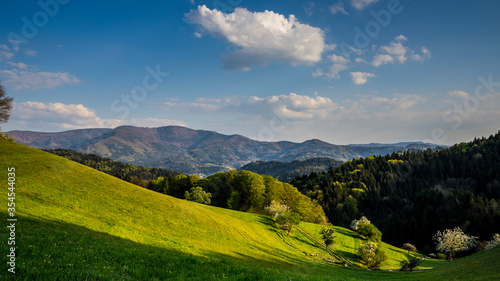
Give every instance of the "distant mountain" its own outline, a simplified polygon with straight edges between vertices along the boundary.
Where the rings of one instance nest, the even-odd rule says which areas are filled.
[[[325,157],[318,157],[304,160],[295,160],[290,162],[270,161],[260,161],[252,162],[243,166],[238,170],[245,170],[264,175],[268,175],[283,181],[288,182],[296,177],[306,175],[314,172],[317,173],[324,172],[331,167],[335,168],[341,165],[343,161]]]
[[[436,144],[406,143],[375,145],[334,145],[316,139],[298,143],[284,141],[276,142],[261,142],[238,135],[224,135],[213,131],[197,130],[176,126],[171,126],[155,128],[148,128],[128,126],[122,126],[114,129],[86,129],[69,131],[57,133],[50,133],[23,131],[12,131],[8,133],[20,143],[43,149],[54,149],[58,148],[71,149],[81,152],[94,154],[115,160],[137,165],[166,168],[189,174],[207,175],[230,169],[237,169],[251,162],[258,161],[276,161],[287,162],[318,157],[327,157],[342,161],[373,155],[384,155],[389,153],[402,151],[417,144],[423,148],[435,148]]]

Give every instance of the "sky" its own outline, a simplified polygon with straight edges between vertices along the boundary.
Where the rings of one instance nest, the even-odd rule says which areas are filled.
[[[423,141],[449,145],[493,134],[500,130],[500,1],[348,0],[316,1],[228,0],[128,1],[88,1],[66,0],[12,1],[0,0],[0,82],[15,101],[11,117],[7,124],[0,124],[3,131],[20,130],[54,132],[86,128],[112,128],[124,125],[151,127],[177,125],[229,134],[237,134],[263,141],[303,141],[317,139],[336,144],[412,141]]]

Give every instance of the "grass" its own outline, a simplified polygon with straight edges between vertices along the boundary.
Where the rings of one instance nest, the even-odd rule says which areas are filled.
[[[0,206],[6,206],[7,192],[6,185],[7,167],[16,167],[16,209],[19,220],[16,226],[16,243],[17,249],[16,280],[214,280],[331,280],[402,279],[435,280],[442,279],[442,274],[446,274],[453,278],[494,280],[499,278],[498,262],[489,262],[500,258],[500,250],[496,249],[449,263],[433,260],[424,262],[423,267],[432,269],[424,272],[406,273],[347,268],[326,263],[320,258],[328,254],[300,231],[293,230],[290,236],[276,228],[272,220],[268,217],[197,204],[149,191],[60,157],[18,144],[0,140],[0,176],[2,187],[0,191]],[[356,255],[358,246],[363,243],[355,233],[336,226],[338,243],[333,248],[354,262],[360,263]],[[400,261],[409,258],[403,250],[384,244],[389,260],[382,269],[396,269]],[[300,227],[318,239],[321,226],[301,222]],[[4,259],[0,267],[0,279],[12,277],[7,271],[5,254],[2,250]],[[1,249],[7,249],[8,233],[2,232],[0,236]],[[7,216],[6,207],[0,213],[3,218]]]

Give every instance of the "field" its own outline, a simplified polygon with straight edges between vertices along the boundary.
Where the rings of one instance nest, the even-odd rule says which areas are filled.
[[[400,262],[409,258],[405,251],[387,244],[382,245],[390,258],[379,272],[328,264],[322,260],[329,255],[308,237],[294,228],[290,236],[278,229],[269,217],[248,213],[238,212],[194,203],[149,191],[60,157],[21,145],[0,140],[1,201],[1,206],[7,206],[7,167],[16,167],[16,213],[18,217],[16,228],[16,280],[184,280],[188,279],[207,280],[364,280],[368,279],[463,280],[491,280],[500,279],[500,249],[498,248],[448,263],[443,261],[427,260],[422,263],[423,271],[410,273],[396,272]],[[358,265],[357,248],[364,242],[353,232],[344,228],[334,227],[337,231],[335,250]],[[319,239],[321,226],[301,222],[299,227]],[[6,253],[2,251],[3,260],[0,270],[0,279],[8,280]],[[8,233],[3,231],[0,236],[1,249],[7,249]],[[3,218],[7,217],[7,207],[0,209]]]

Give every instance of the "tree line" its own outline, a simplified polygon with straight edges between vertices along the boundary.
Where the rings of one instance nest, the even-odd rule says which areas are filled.
[[[500,232],[500,209],[498,203],[500,196],[500,132],[488,138],[476,138],[473,142],[457,144],[444,150],[409,151],[382,156],[375,156],[349,161],[340,166],[318,174],[314,173],[293,179],[290,183],[298,188],[302,193],[319,202],[332,224],[348,227],[352,220],[363,215],[370,218],[382,231],[387,242],[396,245],[411,242],[428,253],[434,251],[433,235],[439,230],[458,227],[482,240],[487,240],[495,233]]]

